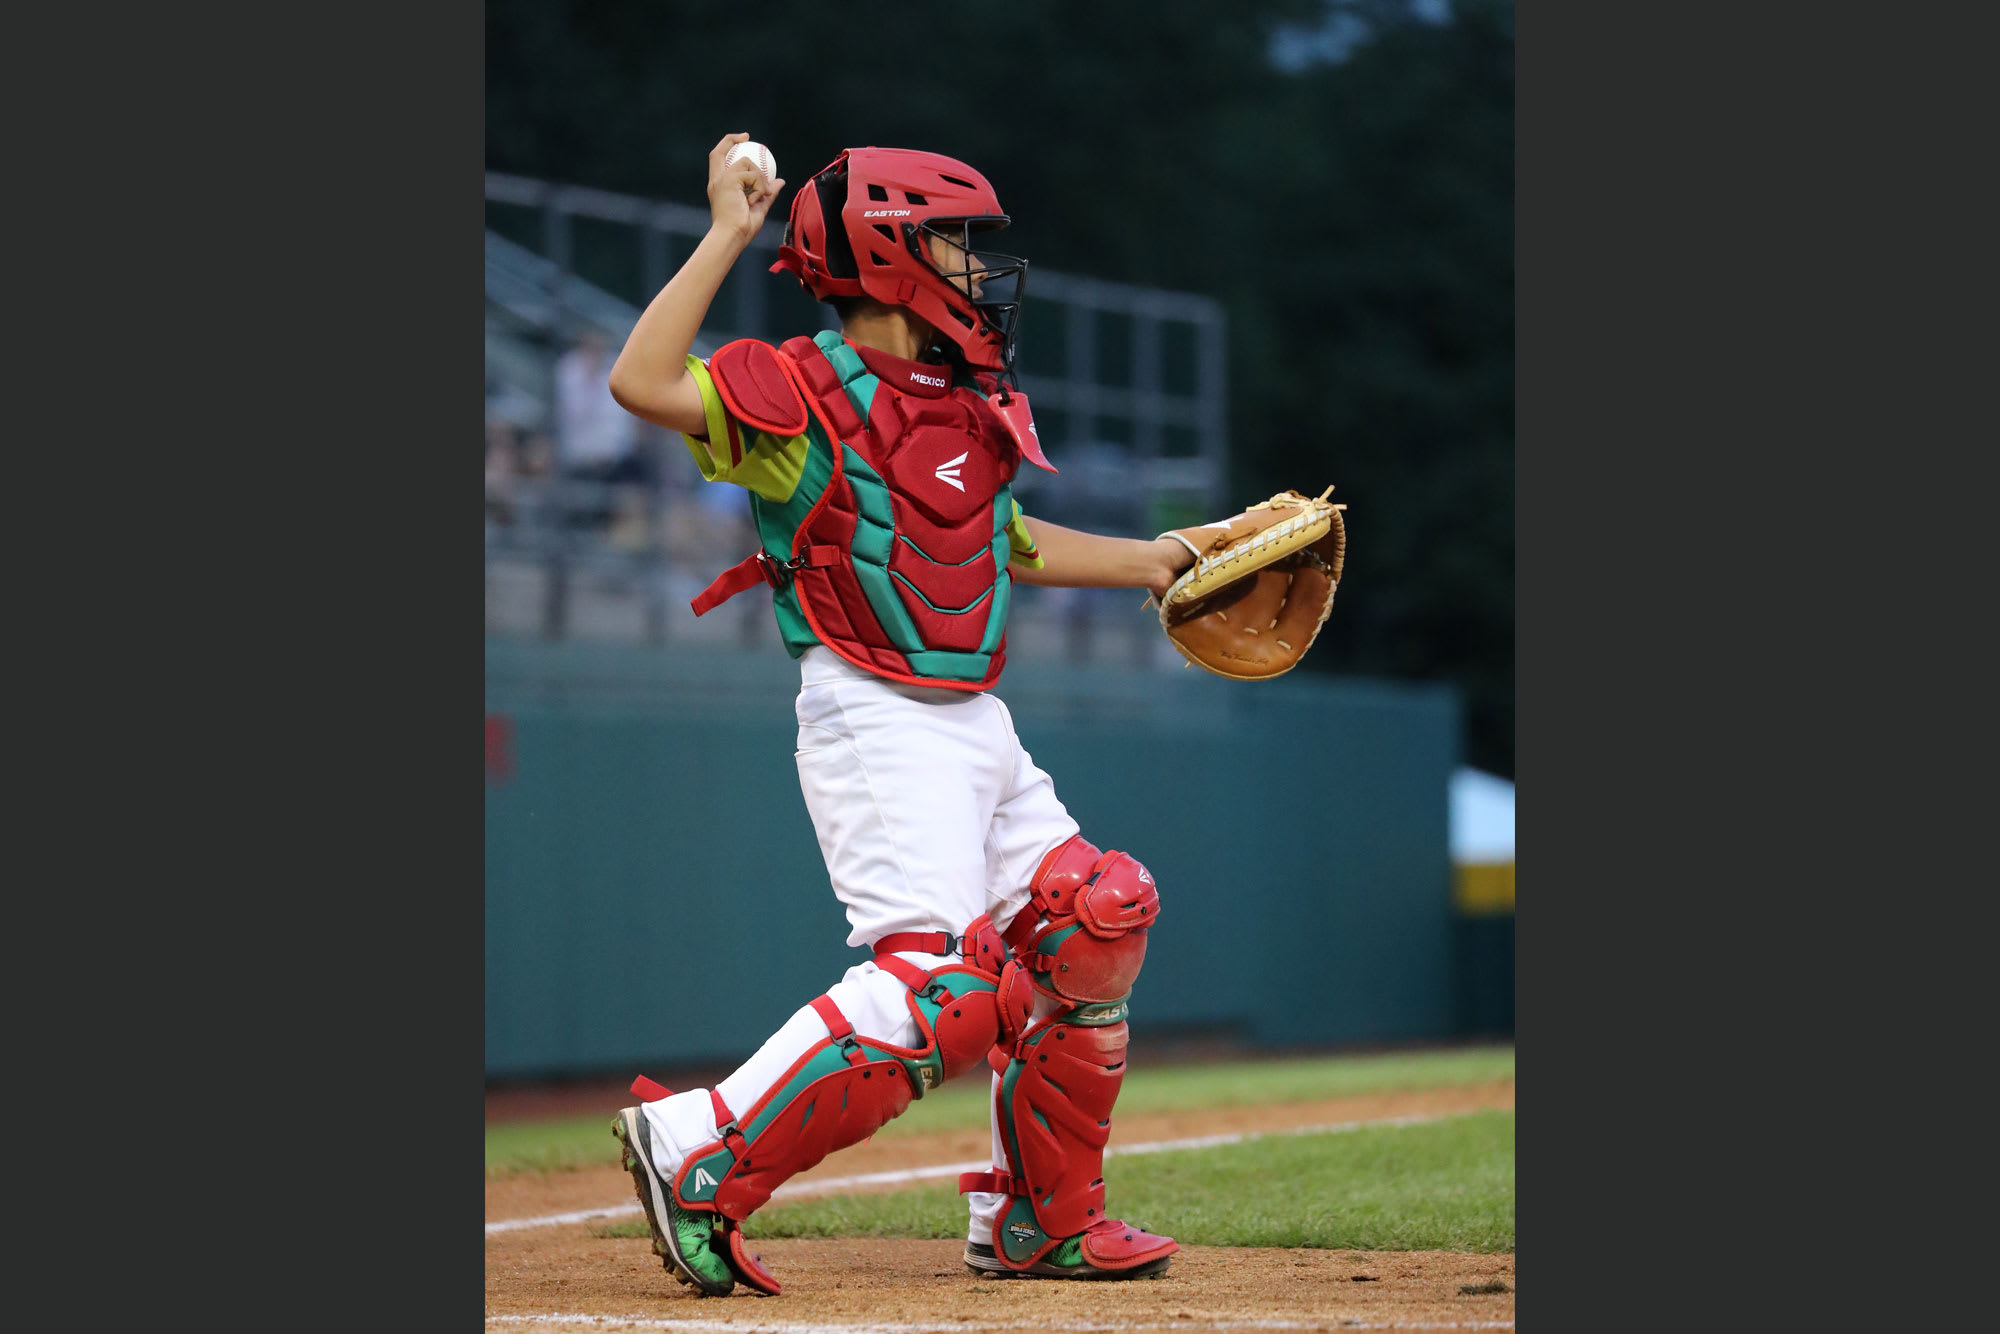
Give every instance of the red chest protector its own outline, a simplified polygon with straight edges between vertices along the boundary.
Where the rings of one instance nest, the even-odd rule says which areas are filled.
[[[851,662],[890,680],[979,691],[995,683],[1004,664],[1004,627],[1010,583],[1006,526],[1012,515],[1010,484],[1024,454],[1046,468],[1023,395],[1011,391],[1004,413],[970,388],[950,386],[947,369],[854,348],[829,331],[814,339],[794,338],[777,350],[750,340],[729,344],[710,358],[709,373],[731,414],[754,429],[785,437],[806,433],[809,444],[800,485],[785,503],[751,499],[764,550],[722,575],[694,604],[697,614],[761,580],[777,590],[782,623],[788,597],[816,640]]]

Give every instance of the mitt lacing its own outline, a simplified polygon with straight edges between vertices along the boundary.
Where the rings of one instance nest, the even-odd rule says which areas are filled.
[[[1247,507],[1245,512],[1269,508],[1290,507],[1326,503],[1334,487],[1330,485],[1316,498],[1309,498],[1294,491],[1280,493],[1262,502],[1258,502]]]

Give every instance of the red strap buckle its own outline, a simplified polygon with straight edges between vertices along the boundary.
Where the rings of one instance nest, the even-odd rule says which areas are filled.
[[[1027,1195],[1031,1193],[1024,1182],[1006,1172],[996,1171],[962,1173],[958,1178],[960,1194],[976,1191],[999,1193],[1009,1195]]]
[[[881,937],[871,947],[877,956],[902,951],[965,956],[965,946],[969,939],[966,935],[947,932],[897,932]]]
[[[779,562],[760,549],[751,559],[756,562],[756,567],[764,582],[775,590],[781,590],[790,583],[795,572],[804,565],[803,558],[795,558],[789,561]]]
[[[800,570],[826,568],[838,563],[841,548],[829,545],[808,545],[801,553],[787,561],[780,562],[760,551],[758,555],[767,568],[765,578],[775,588],[781,588],[792,580]]]
[[[831,1037],[840,1048],[844,1057],[851,1065],[858,1066],[869,1063],[870,1059],[855,1037],[853,1027],[829,995],[822,994],[808,1003],[828,1026]]]
[[[711,1103],[718,1126],[717,1134],[724,1142],[735,1159],[740,1163],[748,1155],[748,1145],[738,1129],[734,1115],[717,1091],[710,1090]]]
[[[838,1007],[828,995],[823,994],[812,999],[809,1004],[827,1025],[831,1036],[837,1039],[850,1035],[853,1031],[852,1027]]]
[[[841,549],[828,545],[814,545],[788,561],[779,561],[761,549],[749,557],[724,571],[700,594],[690,601],[691,607],[698,616],[762,581],[776,591],[781,591],[790,584],[798,570],[824,568],[837,563]]]
[[[884,952],[876,954],[874,961],[878,968],[898,978],[906,986],[923,998],[948,1003],[951,994],[933,974],[890,953]]]

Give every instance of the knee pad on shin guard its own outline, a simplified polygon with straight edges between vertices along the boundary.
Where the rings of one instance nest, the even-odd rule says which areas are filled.
[[[1157,887],[1149,871],[1133,857],[1121,851],[1102,852],[1078,834],[1046,854],[1030,883],[1030,902],[1021,909],[1005,934],[1017,960],[1032,973],[1036,989],[1072,1004],[1095,1005],[1124,1000],[1142,966],[1149,928],[1159,919],[1160,901]]]

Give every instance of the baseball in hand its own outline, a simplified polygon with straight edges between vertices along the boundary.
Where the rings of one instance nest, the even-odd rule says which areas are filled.
[[[725,169],[740,159],[749,159],[757,166],[762,176],[761,188],[767,189],[776,178],[774,158],[769,149],[762,144],[754,141],[747,141],[734,146],[726,153],[723,165]],[[745,194],[752,193],[751,187],[745,186]]]

